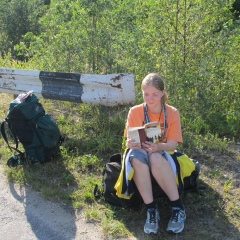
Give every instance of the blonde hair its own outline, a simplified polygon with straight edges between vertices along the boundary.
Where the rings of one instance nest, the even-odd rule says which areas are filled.
[[[145,88],[149,86],[153,86],[157,89],[161,91],[165,90],[164,85],[164,83],[163,79],[159,74],[155,73],[149,73],[143,80],[141,86],[142,91],[144,91]],[[168,98],[166,91],[164,92],[166,93],[162,96],[161,101],[164,105],[167,102]]]

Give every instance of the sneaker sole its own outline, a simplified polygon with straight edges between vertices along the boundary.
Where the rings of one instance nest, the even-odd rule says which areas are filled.
[[[158,228],[155,230],[147,230],[144,226],[144,232],[147,234],[155,234],[155,236],[158,232]],[[160,216],[158,212],[158,218],[157,216],[158,222],[159,224],[160,221]]]
[[[152,234],[156,235],[158,233],[158,229],[159,227],[155,230],[147,230],[144,225],[144,232],[147,234]],[[158,211],[157,218],[158,224],[160,221],[160,215]]]
[[[167,232],[172,233],[176,233],[174,234],[181,233],[184,229],[184,223],[182,227],[182,228],[176,231],[177,230],[171,229],[167,229],[166,228]]]
[[[144,228],[144,232],[147,234],[152,234],[156,235],[158,231],[158,229],[154,231],[155,230],[149,230],[149,231]]]

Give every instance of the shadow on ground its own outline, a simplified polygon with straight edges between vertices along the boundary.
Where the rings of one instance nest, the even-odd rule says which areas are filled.
[[[240,233],[236,226],[229,221],[230,217],[226,215],[222,205],[223,199],[214,189],[200,179],[199,184],[199,193],[188,193],[181,195],[186,208],[187,219],[185,225],[185,230],[180,234],[170,234],[165,231],[171,212],[169,205],[166,198],[158,199],[158,205],[161,217],[159,230],[157,235],[152,235],[150,236],[143,233],[143,228],[146,218],[146,210],[143,208],[138,211],[128,210],[120,210],[121,214],[119,214],[119,210],[116,209],[116,217],[123,222],[128,230],[132,233],[134,237],[140,240],[157,239],[174,240],[172,239],[185,240],[240,240]]]
[[[26,218],[31,227],[32,231],[38,240],[64,240],[75,239],[77,227],[76,226],[76,217],[74,209],[70,206],[62,203],[59,204],[43,199],[39,192],[33,191],[32,188],[37,189],[37,184],[44,184],[48,187],[43,188],[44,194],[50,196],[57,192],[60,185],[64,184],[63,179],[66,175],[69,180],[71,173],[64,168],[62,160],[52,162],[41,165],[37,165],[32,167],[24,166],[23,168],[23,172],[25,179],[25,184],[20,186],[10,183],[9,187],[13,197],[22,204],[24,205]],[[50,181],[48,185],[46,183],[46,181]],[[31,179],[35,178],[33,183]]]

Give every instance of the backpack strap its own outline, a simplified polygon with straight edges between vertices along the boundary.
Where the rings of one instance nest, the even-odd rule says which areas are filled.
[[[1,127],[1,133],[3,137],[3,138],[7,144],[10,150],[12,151],[12,149],[16,149],[14,150],[19,151],[18,148],[18,141],[15,135],[15,134],[12,133],[12,135],[13,135],[16,146],[15,148],[11,147],[9,144],[6,133],[5,126],[6,122],[7,124],[9,123],[5,120],[6,121],[2,122]]]
[[[150,119],[148,113],[148,108],[146,102],[144,105],[144,111],[145,123],[149,123],[150,121]]]
[[[11,151],[15,150],[15,151],[19,153],[14,155],[9,159],[8,158],[7,164],[9,168],[15,167],[19,165],[24,165],[26,160],[24,153],[19,150],[18,147],[18,141],[16,136],[12,132],[16,146],[17,147],[11,147],[8,141],[7,135],[6,133],[5,124],[7,124],[9,123],[5,120],[1,125],[1,133],[4,139],[8,146]]]
[[[3,137],[3,138],[7,144],[9,148],[11,151],[14,150],[19,153],[19,156],[21,156],[21,160],[23,163],[24,157],[24,153],[19,150],[18,147],[18,141],[16,136],[14,136],[16,135],[12,133],[13,137],[14,137],[14,141],[16,145],[15,147],[11,147],[8,141],[7,134],[6,136],[5,123],[9,124],[8,123],[6,120],[3,123],[2,121],[1,128],[1,133]]]

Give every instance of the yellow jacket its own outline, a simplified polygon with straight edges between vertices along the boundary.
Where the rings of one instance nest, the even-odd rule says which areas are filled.
[[[131,150],[127,149],[125,150],[122,161],[122,166],[120,174],[118,179],[115,185],[116,194],[119,198],[130,199],[133,194],[134,194],[135,190],[135,185],[133,181],[134,169],[133,169],[129,160],[129,154]],[[190,176],[195,169],[196,167],[193,161],[186,155],[182,153],[175,151],[176,152],[171,152],[170,155],[173,159],[176,165],[177,174],[176,175],[176,182],[179,188],[180,193],[184,188],[183,183],[184,178]]]

